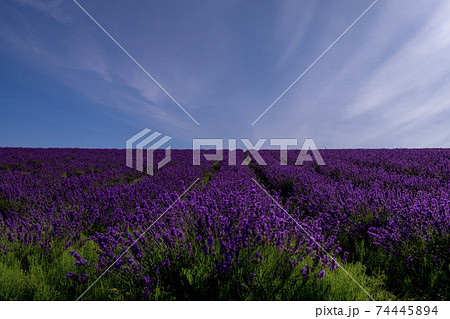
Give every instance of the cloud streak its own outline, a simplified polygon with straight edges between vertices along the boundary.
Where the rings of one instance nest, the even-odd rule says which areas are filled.
[[[34,28],[36,21],[28,15],[21,13],[15,8],[7,8],[16,17],[14,25],[4,22],[1,29],[0,36],[7,42],[18,57],[28,66],[37,71],[48,75],[75,89],[93,102],[126,113],[128,118],[136,118],[136,124],[158,121],[175,130],[193,130],[177,109],[173,102],[169,100],[162,90],[149,79],[116,47],[112,47],[106,35],[98,34],[90,22],[84,23],[83,17],[77,16],[73,10],[71,15],[63,12],[63,7],[67,10],[66,4],[57,0],[45,3],[40,1],[26,0],[19,0],[24,4],[56,20],[50,28]],[[54,31],[55,25],[65,37],[57,36],[58,40],[57,46],[53,41],[46,39],[55,38]],[[176,73],[171,83],[183,87],[182,81],[177,82]],[[193,80],[188,90],[193,91],[195,87]],[[196,86],[202,86],[198,80]]]
[[[422,131],[424,126],[435,125],[437,117],[450,115],[450,87],[449,83],[450,75],[450,23],[448,19],[450,12],[450,5],[446,3],[441,3],[423,25],[420,31],[403,44],[396,52],[376,69],[358,89],[354,101],[345,109],[344,118],[357,120],[369,116],[379,118],[383,125],[377,134],[370,139],[383,136],[384,132],[394,131],[395,135],[404,134],[416,135],[417,141],[423,144],[420,135],[415,133]],[[423,139],[430,143],[430,138],[424,135]],[[447,129],[441,133],[448,134],[449,130]]]
[[[66,86],[77,93],[73,103],[89,103],[118,118],[134,132],[146,126],[187,142],[182,146],[189,147],[191,137],[258,138],[313,138],[319,147],[381,147],[450,146],[450,102],[450,24],[447,18],[450,14],[450,4],[435,0],[428,1],[426,7],[421,0],[381,1],[360,20],[254,127],[248,127],[250,123],[318,57],[373,1],[348,0],[344,1],[284,1],[262,3],[256,7],[245,1],[220,2],[202,1],[187,4],[183,1],[151,2],[130,1],[125,5],[120,1],[79,1],[93,16],[202,124],[199,128],[71,1],[57,0],[0,2],[0,53],[8,59]],[[23,96],[18,97],[22,104],[30,103]]]
[[[275,112],[268,114],[254,131],[255,136],[313,137],[319,146],[336,148],[355,147],[398,147],[449,146],[449,140],[442,136],[450,137],[450,130],[441,119],[450,119],[450,54],[450,24],[447,18],[450,13],[450,4],[433,1],[424,9],[422,1],[383,2],[362,21],[325,57],[280,101]],[[308,43],[302,40],[295,54]],[[314,19],[306,29],[313,29]],[[322,13],[317,12],[315,18],[320,19]],[[318,39],[324,36],[317,32]],[[351,14],[343,13],[346,18]]]

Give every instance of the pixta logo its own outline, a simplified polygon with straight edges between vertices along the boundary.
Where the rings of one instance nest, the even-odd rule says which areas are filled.
[[[152,132],[150,129],[146,128],[126,141],[126,165],[131,168],[135,168],[143,173],[144,169],[144,153],[146,156],[146,173],[150,175],[154,175],[154,169],[155,151],[173,138],[169,136],[161,136],[162,134],[158,132]],[[197,138],[193,140],[193,165],[200,165],[202,154],[207,161],[222,161],[224,158],[224,139]],[[258,165],[268,165],[259,152],[268,139],[260,139],[254,144],[248,139],[240,139],[243,150],[247,150],[249,155],[240,163],[237,163],[236,151],[238,139],[228,139],[227,149],[229,150],[228,161],[228,165],[247,165],[254,159]],[[326,165],[313,139],[305,139],[294,165],[303,165],[303,162],[314,161],[319,165]],[[294,147],[298,146],[298,140],[286,138],[269,139],[271,150],[275,147],[280,151],[280,165],[288,165],[288,146]],[[158,170],[171,161],[171,148],[169,145],[165,150],[164,158],[157,163]],[[201,149],[207,147],[215,152],[214,154],[201,152]],[[154,142],[157,138],[161,138],[155,142]]]
[[[156,131],[151,134],[151,129],[146,128],[126,141],[126,165],[131,168],[135,168],[143,173],[144,169],[144,149],[146,154],[146,173],[150,175],[154,175],[154,152],[173,138],[169,136],[163,136],[155,142],[154,141],[159,138],[162,134]],[[165,155],[163,159],[158,162],[157,166],[158,170],[171,161],[171,147],[169,146],[165,148]],[[134,150],[134,145],[136,146]],[[134,166],[134,161],[136,162]]]
[[[237,139],[228,139],[228,148],[230,151],[228,158],[228,165],[248,165],[251,161],[250,154],[258,165],[267,165],[267,164],[258,151],[266,144],[267,139],[259,139],[254,145],[249,139],[240,139],[244,147],[250,155],[246,157],[242,163],[237,163],[235,150],[237,146]],[[204,139],[193,139],[193,165],[200,165],[201,148],[206,146],[213,147],[215,151],[215,154],[203,154],[206,160],[211,161],[223,161],[224,139]],[[313,161],[315,160],[318,165],[323,166],[325,163],[313,139],[305,139],[300,152],[294,164],[301,166],[304,162]],[[282,138],[277,139],[270,139],[270,143],[271,147],[277,147],[280,152],[280,165],[288,165],[287,156],[288,158],[288,146],[298,146],[298,139]],[[311,152],[314,159],[310,156],[309,152]]]

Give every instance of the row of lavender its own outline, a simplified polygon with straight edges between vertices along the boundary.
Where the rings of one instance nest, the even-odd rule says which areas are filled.
[[[41,149],[29,149],[7,148],[0,151],[0,265],[7,270],[15,267],[23,274],[46,272],[46,264],[56,266],[60,260],[60,273],[51,279],[59,281],[47,284],[79,285],[86,284],[106,269],[113,255],[111,247],[118,243],[117,238],[140,232],[160,215],[177,197],[186,187],[211,169],[212,163],[204,161],[201,166],[193,166],[190,151],[174,151],[173,160],[162,170],[151,176],[125,166],[125,150]],[[77,272],[77,266],[86,264],[75,250],[87,245],[95,256],[90,275]],[[67,291],[61,293],[57,291],[49,295],[41,295],[41,299],[69,299],[75,297],[67,295]],[[18,295],[5,293],[0,299],[36,299],[35,295]],[[27,283],[21,294],[32,290]],[[0,284],[8,284],[6,276],[0,279]],[[67,268],[67,257],[70,253],[72,261]],[[75,294],[80,290],[71,289],[70,293]],[[164,155],[157,153],[157,157]]]
[[[143,285],[145,299],[151,298],[157,289],[171,287],[172,297],[180,299],[190,298],[211,299],[220,299],[241,298],[239,290],[243,287],[257,287],[256,281],[270,281],[261,271],[266,258],[270,258],[270,249],[274,249],[284,258],[271,263],[286,268],[288,286],[307,281],[310,277],[323,278],[326,273],[324,269],[335,270],[338,266],[324,251],[319,249],[318,243],[333,255],[338,256],[340,248],[335,245],[336,238],[322,236],[319,224],[313,221],[309,223],[302,223],[303,229],[281,209],[277,205],[255,182],[256,176],[247,166],[228,166],[226,157],[223,162],[213,164],[212,169],[214,174],[208,173],[203,175],[203,187],[197,187],[191,190],[148,229],[121,221],[119,226],[107,228],[106,232],[95,234],[92,238],[99,248],[100,265],[95,265],[100,271],[114,262],[114,267],[110,271],[118,274],[129,273],[140,280],[134,284]],[[78,274],[85,272],[89,264],[77,253]],[[143,214],[153,216],[152,209],[146,205],[136,209]],[[240,151],[237,155],[237,162],[242,162],[245,154]],[[223,295],[223,289],[218,285],[232,285],[227,290],[227,295]],[[117,259],[126,252],[128,247],[132,247],[123,258]],[[313,238],[305,234],[305,230],[311,234],[315,234]],[[277,269],[273,269],[274,273],[268,277],[276,276]],[[281,198],[275,196],[276,201],[281,202]]]
[[[12,256],[18,257],[21,271],[32,272],[33,262],[57,265],[69,253],[72,260],[69,269],[63,267],[58,282],[63,277],[68,281],[61,285],[71,288],[57,296],[62,299],[72,298],[84,291],[95,279],[106,271],[106,278],[113,278],[111,285],[118,285],[116,279],[129,282],[123,292],[131,299],[156,298],[158,290],[170,289],[174,298],[232,298],[229,291],[235,291],[233,298],[242,298],[236,291],[257,281],[268,281],[264,274],[257,274],[266,258],[270,258],[270,248],[282,253],[283,259],[272,264],[284,266],[289,273],[289,285],[308,280],[309,276],[325,278],[325,268],[333,270],[338,266],[316,246],[318,242],[334,255],[340,254],[333,237],[323,238],[318,222],[302,223],[303,230],[279,208],[273,200],[263,192],[255,182],[256,176],[247,166],[227,166],[227,160],[214,164],[203,160],[200,166],[192,165],[192,151],[174,151],[170,164],[152,177],[123,166],[125,151],[3,149],[1,154],[0,189],[1,206],[0,227],[1,262],[8,263]],[[86,294],[86,298],[105,298],[98,285]],[[227,295],[217,286],[232,282]],[[199,180],[190,191],[178,198],[198,177]],[[244,160],[243,152],[238,152],[238,163]],[[314,235],[314,239],[305,235],[304,230]]]
[[[99,284],[94,285],[83,297],[89,299],[310,299],[330,298],[367,299],[368,295],[348,294],[352,287],[360,290],[353,282],[347,283],[340,295],[319,295],[315,286],[332,281],[337,265],[324,250],[340,261],[362,262],[375,268],[373,250],[367,250],[365,257],[357,258],[361,253],[360,242],[382,251],[383,257],[394,256],[397,267],[408,275],[429,270],[440,284],[433,286],[435,298],[449,298],[441,293],[448,287],[449,212],[448,189],[449,165],[448,150],[401,151],[322,151],[327,167],[309,163],[301,167],[279,165],[276,152],[264,151],[263,156],[269,166],[228,166],[227,161],[212,163],[203,158],[200,166],[192,165],[192,151],[173,151],[171,162],[152,177],[124,166],[125,152],[121,150],[56,150],[0,149],[0,268],[9,271],[15,267],[24,272],[18,278],[33,282],[37,277],[48,285],[43,287],[27,283],[25,290],[36,291],[25,296],[17,292],[0,295],[0,299],[72,299],[81,295],[92,282],[106,271]],[[273,199],[264,192],[254,180],[258,181],[273,193]],[[178,198],[198,177],[198,182],[185,194]],[[237,164],[244,160],[244,152],[238,152]],[[290,152],[290,160],[295,162],[296,152]],[[283,204],[288,213],[279,208],[275,201]],[[362,284],[364,278],[352,273]],[[0,292],[5,290],[0,276]],[[374,295],[376,290],[365,287]],[[416,294],[406,298],[421,298]],[[346,263],[346,270],[354,267]]]
[[[38,244],[51,249],[51,242],[63,237],[68,247],[79,238],[81,233],[93,234],[96,230],[130,222],[141,224],[154,217],[140,215],[138,207],[145,206],[155,210],[166,206],[185,183],[190,183],[206,169],[205,164],[201,167],[190,165],[191,157],[185,151],[176,152],[176,160],[169,164],[169,168],[150,178],[138,171],[128,168],[124,165],[124,151],[116,150],[109,151],[68,149],[64,150],[3,149],[1,154],[0,187],[2,237],[7,237],[7,242],[20,240],[25,246]],[[0,247],[7,253],[7,244]]]
[[[256,166],[255,170],[266,185],[291,202],[293,207],[301,213],[296,217],[303,221],[320,221],[324,233],[332,236],[337,234],[345,255],[351,254],[351,260],[359,260],[375,269],[382,269],[387,275],[392,287],[397,293],[416,297],[449,298],[450,255],[450,150],[432,149],[428,150],[326,150],[321,152],[326,163],[323,167],[310,162],[302,166],[292,166],[299,152],[293,151],[289,153],[289,166],[279,165],[278,154],[270,151],[265,151],[268,166]],[[417,282],[415,287],[405,287],[409,285],[411,281]]]

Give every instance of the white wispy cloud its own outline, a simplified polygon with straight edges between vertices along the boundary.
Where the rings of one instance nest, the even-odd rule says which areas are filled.
[[[367,116],[378,119],[378,125],[377,132],[360,137],[361,141],[370,141],[384,136],[392,136],[407,141],[409,136],[414,136],[416,144],[433,144],[433,138],[424,133],[427,126],[436,125],[436,119],[441,116],[450,117],[450,86],[448,81],[450,77],[450,22],[448,18],[450,11],[450,3],[441,3],[434,7],[434,13],[427,17],[419,31],[401,45],[395,53],[379,65],[376,69],[356,91],[356,95],[352,103],[344,111],[344,120],[364,121]],[[443,134],[448,135],[450,130],[446,128],[434,137],[434,139],[440,139]],[[390,131],[392,135],[387,135]]]
[[[56,20],[62,23],[68,23],[73,22],[73,18],[68,14],[61,9],[61,5],[63,4],[64,0],[17,0],[18,2],[32,7],[44,13],[49,15]]]
[[[279,102],[276,109],[255,129],[255,136],[280,136],[311,137],[318,141],[318,146],[339,147],[441,147],[450,145],[450,129],[447,123],[450,118],[450,25],[448,18],[450,11],[450,4],[439,1],[429,1],[425,7],[423,1],[410,1],[400,0],[379,3],[345,38],[341,40],[301,82]],[[323,36],[318,32],[317,38]]]
[[[392,108],[401,99],[411,100],[411,96],[424,91],[429,94],[440,89],[442,93],[446,92],[439,85],[449,73],[450,61],[449,51],[450,47],[450,21],[448,17],[450,10],[450,6],[446,4],[437,10],[436,14],[423,29],[419,34],[405,44],[400,50],[381,65],[375,73],[360,90],[354,103],[347,108],[347,116],[355,116],[368,111],[374,108],[388,105]]]
[[[308,31],[317,3],[313,2],[297,1],[289,1],[285,0],[279,2],[279,9],[277,15],[276,28],[275,33],[280,45],[283,47],[283,53],[277,62],[277,66],[281,66],[286,64],[292,56],[295,51],[300,45],[305,35]]]
[[[191,124],[159,87],[131,62],[119,49],[112,45],[106,35],[96,32],[95,25],[81,23],[80,17],[75,18],[61,11],[62,1],[47,1],[19,0],[24,4],[41,12],[61,24],[60,28],[63,36],[58,39],[58,44],[46,39],[46,30],[34,27],[34,22],[26,14],[19,12],[15,7],[7,7],[10,13],[16,16],[13,24],[6,21],[0,22],[0,38],[8,44],[8,50],[13,50],[16,56],[27,66],[73,88],[92,102],[120,111],[129,119],[135,119],[137,125],[159,122],[165,126],[167,130],[184,131],[193,129]],[[172,83],[178,83],[176,91],[182,88],[188,100],[193,100],[191,94],[198,94],[201,86],[201,81],[193,82],[188,86],[174,73],[172,77]]]
[[[138,21],[128,21],[129,12],[150,8],[140,2],[132,2],[120,24],[113,18],[119,15],[118,9],[86,2],[92,12],[121,43],[201,124],[201,128],[195,128],[185,114],[105,35],[69,0],[17,0],[16,4],[1,2],[0,39],[5,45],[0,46],[0,51],[72,88],[94,103],[121,113],[126,121],[134,121],[142,125],[159,125],[172,134],[188,139],[194,134],[241,137],[313,137],[319,147],[385,147],[444,146],[450,143],[449,119],[450,115],[450,4],[439,0],[409,0],[381,1],[343,38],[323,58],[254,128],[247,125],[279,94],[278,89],[284,90],[371,2],[347,1],[342,5],[325,1],[279,1],[277,12],[273,12],[273,29],[265,19],[261,30],[272,30],[273,34],[259,38],[262,47],[270,48],[260,56],[250,57],[236,68],[236,59],[250,52],[243,41],[239,41],[240,31],[247,30],[239,1],[224,4],[204,3],[208,10],[199,4],[189,14],[172,6],[167,17],[152,19],[143,14]],[[267,66],[247,88],[249,76],[260,65]]]

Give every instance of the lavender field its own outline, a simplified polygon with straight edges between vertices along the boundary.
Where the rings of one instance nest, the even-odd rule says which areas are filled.
[[[392,150],[322,150],[325,167],[310,161],[301,166],[294,166],[298,151],[289,151],[288,165],[279,165],[279,151],[260,151],[267,165],[256,164],[229,166],[228,161],[210,162],[203,158],[200,166],[192,165],[192,150],[174,150],[170,163],[151,176],[125,166],[125,150],[42,149],[4,148],[0,150],[0,300],[373,300],[450,300],[450,149]],[[237,163],[241,163],[247,154],[239,150]]]

